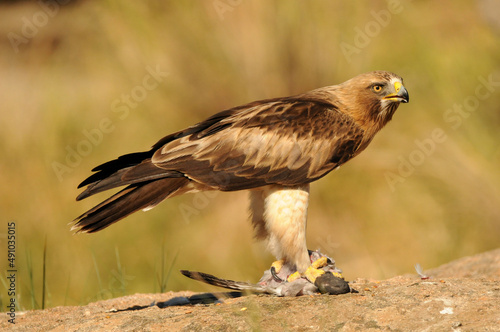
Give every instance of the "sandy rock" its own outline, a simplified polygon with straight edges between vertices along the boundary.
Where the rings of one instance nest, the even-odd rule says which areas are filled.
[[[280,330],[321,331],[325,330],[342,331],[360,330],[364,331],[387,330],[416,331],[500,331],[500,249],[461,259],[425,272],[429,279],[422,279],[417,275],[404,275],[381,281],[361,279],[351,281],[351,287],[360,292],[335,296],[319,295],[287,298],[265,295],[249,295],[237,297],[238,293],[197,294],[185,292],[158,294],[139,294],[94,303],[81,307],[61,307],[17,313],[15,325],[9,324],[5,318],[0,323],[0,329],[16,331],[159,331],[172,330],[227,331]]]

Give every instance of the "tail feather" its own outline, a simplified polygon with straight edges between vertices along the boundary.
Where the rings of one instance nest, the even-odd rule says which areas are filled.
[[[90,176],[77,186],[80,188],[93,183],[98,182],[112,175],[118,171],[124,169],[137,165],[141,163],[145,160],[149,158],[153,155],[153,150],[145,152],[132,153],[118,157],[119,158],[106,162],[96,167],[91,171],[96,172]]]
[[[88,187],[83,192],[77,196],[76,200],[78,201],[100,192],[118,187],[137,183],[146,182],[163,178],[178,178],[183,177],[183,174],[178,172],[165,170],[158,167],[151,163],[150,158],[136,165],[126,167],[116,170],[111,174],[105,177],[101,177],[93,182],[87,183]],[[99,173],[93,175],[99,175]]]
[[[80,232],[92,233],[103,229],[118,221],[136,211],[150,207],[169,197],[173,196],[190,181],[184,177],[176,177],[174,178],[164,178],[156,180],[132,184],[83,214],[74,220],[75,224],[71,229]]]
[[[77,196],[76,200],[79,201],[92,195],[119,186],[131,184],[132,183],[124,183],[121,179],[124,174],[133,167],[128,167],[119,170],[105,178],[89,183],[86,189],[81,193]]]

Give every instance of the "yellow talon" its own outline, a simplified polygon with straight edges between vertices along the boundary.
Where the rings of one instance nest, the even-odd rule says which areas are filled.
[[[322,257],[318,259],[311,264],[311,267],[318,269],[327,265],[328,264],[328,260],[327,257]]]
[[[287,281],[288,282],[292,282],[300,278],[301,278],[301,274],[297,271],[288,276]]]
[[[282,268],[284,264],[284,260],[277,260],[279,261],[274,261],[271,266],[272,267],[274,267],[276,273],[279,273]]]
[[[325,271],[320,269],[315,268],[312,264],[306,271],[304,274],[304,275],[310,282],[314,284],[315,281],[317,277],[318,277],[325,273]]]
[[[310,282],[314,284],[315,280],[326,272],[320,268],[324,267],[328,265],[328,257],[321,257],[312,263],[302,275],[297,271],[287,277],[287,282],[292,282],[302,277],[306,277]],[[282,268],[283,264],[283,260],[276,261],[271,265],[278,271]],[[331,272],[334,276],[343,279],[343,276],[339,273],[335,272]]]

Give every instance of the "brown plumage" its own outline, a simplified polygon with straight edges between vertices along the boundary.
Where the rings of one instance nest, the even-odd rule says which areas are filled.
[[[96,232],[138,210],[151,208],[163,200],[180,194],[205,190],[220,190],[224,191],[251,190],[252,220],[259,238],[268,239],[273,254],[303,272],[309,263],[305,241],[305,224],[308,196],[308,185],[346,162],[364,150],[376,134],[392,117],[400,102],[408,102],[408,94],[399,76],[385,71],[377,71],[363,74],[341,84],[317,89],[300,95],[258,101],[220,112],[193,126],[162,138],[147,152],[128,154],[94,168],[95,173],[81,183],[79,187],[88,186],[76,199],[80,200],[104,190],[127,185],[124,189],[77,218],[73,228],[81,232]]]

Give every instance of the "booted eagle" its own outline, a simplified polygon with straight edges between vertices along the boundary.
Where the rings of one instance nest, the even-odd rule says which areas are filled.
[[[95,173],[82,182],[78,188],[88,186],[76,199],[80,200],[112,188],[126,186],[125,188],[77,218],[73,227],[79,232],[92,233],[103,229],[136,211],[151,209],[163,200],[182,194],[210,190],[230,191],[249,190],[250,196],[251,220],[256,232],[256,238],[268,241],[269,249],[281,263],[303,275],[312,267],[306,244],[306,222],[310,183],[319,179],[357,155],[365,149],[379,130],[390,120],[401,102],[406,103],[410,100],[401,77],[387,71],[374,71],[357,76],[341,84],[320,88],[295,96],[256,101],[220,112],[193,126],[162,138],[148,151],[124,155],[94,168]]]

